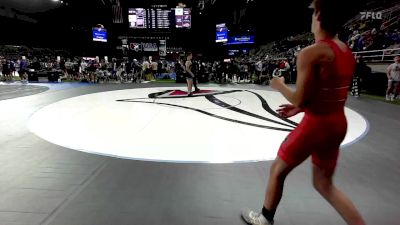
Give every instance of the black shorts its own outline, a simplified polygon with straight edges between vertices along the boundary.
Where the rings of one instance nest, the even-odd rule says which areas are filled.
[[[184,76],[186,79],[194,79],[195,77],[188,73],[185,73]]]

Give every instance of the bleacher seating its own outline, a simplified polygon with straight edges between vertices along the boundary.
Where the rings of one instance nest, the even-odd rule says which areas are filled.
[[[400,4],[390,1],[384,6],[377,4],[376,1],[371,1],[366,5],[370,6],[367,10],[374,12],[382,12],[383,16],[382,20],[365,19],[361,18],[361,14],[357,15],[345,24],[340,36],[342,40],[347,42],[354,52],[373,50],[395,49],[400,47],[400,30],[398,30],[400,18]],[[287,38],[261,46],[256,51],[252,51],[251,57],[257,59],[264,59],[268,56],[269,59],[292,58],[297,53],[299,48],[305,47],[313,42],[313,34],[309,32]]]

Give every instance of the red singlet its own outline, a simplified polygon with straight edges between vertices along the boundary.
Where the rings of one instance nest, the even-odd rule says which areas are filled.
[[[345,103],[347,99],[349,87],[352,80],[353,74],[355,67],[355,60],[352,53],[348,48],[344,51],[332,40],[322,40],[321,42],[327,44],[333,50],[335,57],[334,62],[331,67],[326,69],[333,72],[328,72],[317,74],[315,80],[316,90],[311,98],[309,99],[304,108],[305,115],[303,119],[296,129],[288,135],[287,139],[282,144],[277,155],[290,166],[297,166],[311,155],[313,164],[322,169],[334,170],[336,166],[339,153],[339,149],[340,145],[344,139],[347,131],[347,121],[344,112]]]

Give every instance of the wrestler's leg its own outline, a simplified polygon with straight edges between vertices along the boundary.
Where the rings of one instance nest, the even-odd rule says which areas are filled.
[[[332,180],[334,173],[334,167],[328,168],[321,168],[315,165],[313,167],[313,184],[316,190],[333,206],[346,222],[349,225],[366,225],[360,214],[353,204],[351,200],[345,195],[334,185]]]
[[[268,181],[265,197],[264,202],[264,207],[269,210],[274,211],[276,210],[278,206],[282,196],[284,184],[286,178],[289,173],[295,168],[294,166],[290,166],[283,160],[278,156],[275,160],[270,169],[270,175]]]

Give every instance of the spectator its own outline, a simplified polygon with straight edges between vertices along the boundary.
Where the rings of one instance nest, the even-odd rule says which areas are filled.
[[[286,59],[281,61],[280,66],[281,76],[283,76],[284,77],[286,81],[287,81],[291,80],[289,78],[290,69],[291,69],[290,65]]]
[[[63,76],[67,76],[67,71],[64,59],[61,59],[59,65],[60,65],[60,69],[63,73]]]
[[[388,84],[388,88],[386,94],[386,100],[389,101],[394,101],[397,97],[399,95],[400,87],[400,56],[396,56],[394,59],[395,62],[388,67],[387,70]]]
[[[150,63],[145,56],[143,59],[143,62],[142,67],[143,73],[145,76],[146,80],[150,81],[151,79],[152,81],[151,74]]]
[[[2,67],[2,71],[3,75],[4,76],[6,81],[11,81],[11,74],[10,61],[8,60],[4,60]]]
[[[351,95],[355,96],[356,97],[360,97],[361,83],[362,78],[368,76],[371,72],[371,70],[366,64],[361,56],[357,56],[356,61],[357,62],[356,67],[355,73],[353,77],[353,80],[351,88]]]
[[[261,74],[262,76],[263,67],[263,63],[260,59],[260,61],[258,61],[255,65],[256,74],[257,80],[258,82],[260,79]]]
[[[38,71],[42,69],[40,68],[42,68],[40,63],[37,58],[34,58],[32,62],[31,69],[35,70],[33,71]]]
[[[163,69],[164,64],[163,63],[160,59],[157,64],[157,77],[162,77]]]
[[[28,61],[23,57],[21,61],[20,62],[20,67],[19,74],[21,81],[23,81],[27,80],[28,65]]]
[[[14,60],[11,60],[10,63],[10,72],[11,80],[13,80],[13,78],[15,75],[16,69]]]

